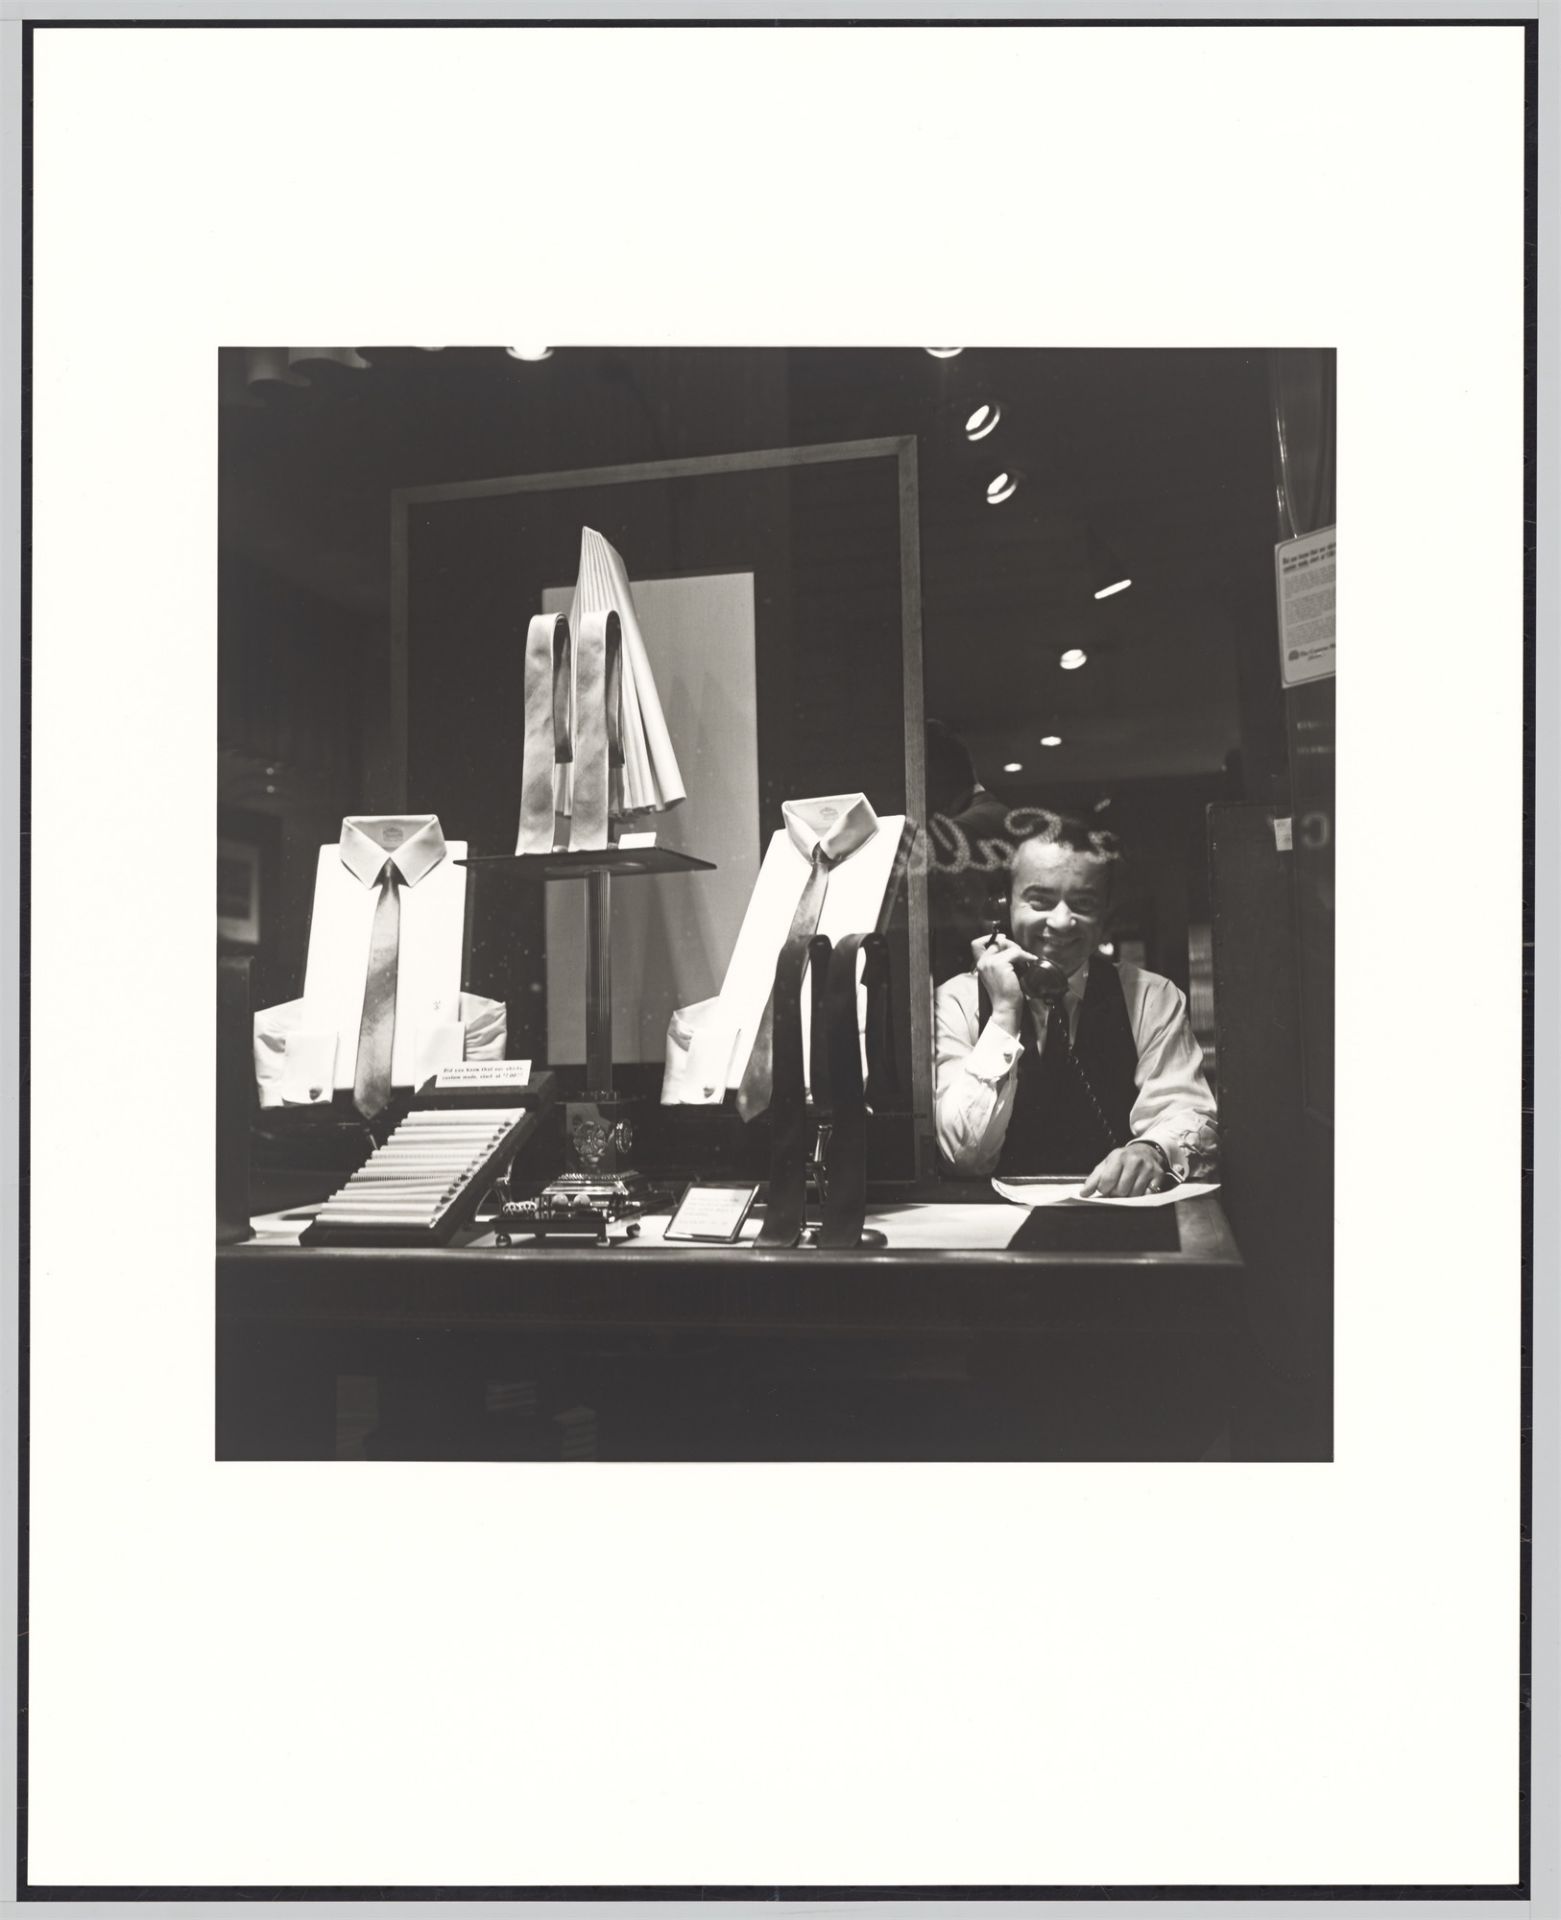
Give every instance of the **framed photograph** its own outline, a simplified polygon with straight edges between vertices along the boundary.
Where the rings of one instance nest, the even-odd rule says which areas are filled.
[[[260,904],[260,849],[257,845],[219,838],[217,868],[217,932],[220,940],[251,947],[259,946],[261,935]]]

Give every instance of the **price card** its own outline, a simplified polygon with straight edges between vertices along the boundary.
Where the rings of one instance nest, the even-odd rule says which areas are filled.
[[[711,1244],[731,1244],[736,1242],[758,1192],[758,1184],[694,1183],[687,1188],[664,1233],[664,1239]]]
[[[532,1062],[528,1059],[467,1062],[447,1066],[438,1072],[432,1083],[436,1091],[471,1089],[523,1088],[529,1084]]]

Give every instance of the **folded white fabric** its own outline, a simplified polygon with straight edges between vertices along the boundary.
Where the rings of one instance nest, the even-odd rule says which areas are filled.
[[[464,992],[459,995],[459,1010],[464,1032],[464,1060],[500,1060],[504,1059],[507,1037],[507,1010],[504,1002]]]
[[[726,1018],[720,997],[714,997],[673,1012],[667,1034],[662,1104],[719,1105],[725,1097],[731,1060],[738,1038],[738,1028]]]
[[[602,534],[584,527],[581,538],[580,568],[568,618],[569,633],[580,636],[586,615],[617,611],[622,631],[622,766],[610,770],[609,813],[612,818],[670,809],[687,796],[661,706],[624,562]],[[561,764],[555,771],[555,807],[566,816],[572,813],[571,767]]]
[[[255,1012],[253,1023],[253,1052],[260,1103],[263,1108],[330,1104],[333,1093],[337,1031],[319,1025],[317,1011],[301,998]],[[413,1084],[419,1084],[445,1066],[465,1060],[503,1059],[507,1040],[507,1012],[503,1002],[464,992],[459,997],[460,1021],[431,1024],[420,1036]]]

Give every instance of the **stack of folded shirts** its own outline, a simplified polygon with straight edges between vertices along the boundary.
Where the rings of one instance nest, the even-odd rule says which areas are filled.
[[[608,813],[614,818],[669,809],[687,796],[662,710],[623,559],[605,538],[592,529],[583,528],[579,573],[568,617],[570,633],[578,637],[585,615],[617,610],[622,630],[623,766],[611,769]],[[555,770],[555,810],[567,816],[572,808],[570,768],[565,764]]]

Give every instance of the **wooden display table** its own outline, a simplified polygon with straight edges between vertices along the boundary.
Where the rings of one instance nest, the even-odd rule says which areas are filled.
[[[217,1449],[220,1458],[327,1458],[964,1459],[1197,1457],[1219,1443],[1239,1341],[1242,1266],[1215,1195],[1148,1212],[929,1202],[878,1208],[868,1218],[889,1240],[884,1250],[770,1252],[660,1244],[665,1218],[646,1220],[640,1239],[602,1249],[550,1244],[497,1249],[486,1231],[465,1246],[400,1251],[296,1246],[306,1210],[260,1223],[261,1237],[217,1252]],[[1053,1246],[1013,1247],[1041,1227]]]

